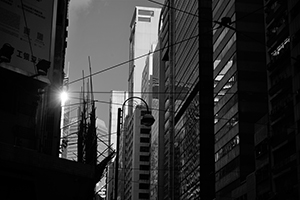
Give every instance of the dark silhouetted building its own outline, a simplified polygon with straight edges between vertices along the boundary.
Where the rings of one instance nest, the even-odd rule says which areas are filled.
[[[59,95],[64,75],[63,73],[68,21],[67,15],[69,0],[50,0],[48,1],[11,1],[0,1],[0,8],[0,72],[0,85],[2,94],[0,100],[0,122],[1,126],[0,143],[0,177],[2,184],[0,191],[2,199],[92,199],[95,181],[94,177],[95,167],[58,158],[59,154],[61,105]]]
[[[299,104],[300,72],[299,58],[300,52],[300,25],[299,21],[300,17],[299,11],[300,7],[300,2],[295,0],[289,1],[272,1],[264,1],[267,60],[268,94],[269,111],[266,116],[258,121],[255,137],[256,173],[256,187],[257,199],[299,199],[300,195],[299,174],[299,118],[300,108]]]

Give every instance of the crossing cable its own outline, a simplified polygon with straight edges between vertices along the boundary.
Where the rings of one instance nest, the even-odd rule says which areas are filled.
[[[95,72],[88,76],[85,76],[81,78],[79,78],[69,82],[69,84],[72,84],[82,80],[91,76],[97,75],[104,72],[108,71],[121,66],[125,64],[127,64],[131,62],[147,56],[154,53],[161,51],[165,49],[176,45],[190,40],[198,37],[200,35],[198,34],[194,36],[192,36],[181,41],[177,42],[173,44],[171,44],[160,49],[158,49],[148,53],[142,55],[128,60],[112,66],[99,71]],[[185,12],[187,14],[196,15],[194,14],[180,10],[181,9],[177,9],[181,11],[181,12]],[[213,27],[209,32],[214,30]],[[252,13],[253,14],[255,12],[257,12],[257,10]],[[150,0],[152,1],[150,2],[156,2],[154,1]],[[156,3],[158,3],[157,1]],[[260,9],[262,9],[261,7]]]
[[[198,14],[190,13],[192,12],[185,11],[181,9],[179,9],[175,7],[169,6],[171,5],[167,5],[163,3],[162,3],[152,0],[148,0],[148,1],[162,6],[175,10],[192,16],[198,17]]]
[[[82,80],[86,78],[89,78],[90,76],[94,76],[99,74],[113,69],[129,63],[139,59],[163,50],[172,46],[174,46],[188,41],[196,38],[200,36],[199,35],[198,33],[197,35],[193,36],[190,37],[180,41],[173,44],[171,44],[160,49],[155,50],[151,52],[147,53],[137,57],[133,58],[112,66],[99,71],[95,72],[88,76],[85,76],[69,82],[69,85]]]
[[[112,103],[107,101],[95,100],[93,100],[97,103],[110,104],[117,105],[121,106],[123,104],[119,103]],[[217,119],[221,120],[225,120],[229,121],[229,120],[233,118],[231,118],[217,117]],[[156,108],[151,108],[151,110],[160,111],[164,112],[166,110],[162,109]],[[267,126],[268,125],[268,121],[267,123],[257,123],[257,122],[253,124],[258,125],[263,125]],[[297,129],[289,128],[286,130],[295,130]],[[137,105],[130,106],[132,105],[125,105],[123,106],[128,106],[129,108],[129,106],[133,107]],[[298,106],[296,105],[292,106],[294,107]],[[115,133],[110,133],[113,134],[117,134]]]

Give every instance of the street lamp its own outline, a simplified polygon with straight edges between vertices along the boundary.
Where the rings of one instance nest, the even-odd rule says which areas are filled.
[[[123,102],[122,108],[118,108],[118,112],[117,127],[117,134],[116,149],[115,168],[115,186],[114,190],[115,196],[114,194],[114,199],[117,200],[118,192],[118,177],[119,159],[119,143],[120,137],[121,121],[123,113],[123,108],[126,102],[131,99],[135,98],[139,99],[144,102],[145,105],[147,110],[147,113],[143,115],[141,120],[141,124],[146,126],[148,127],[152,126],[155,120],[153,116],[151,114],[148,105],[145,100],[139,97],[131,97],[127,99]]]

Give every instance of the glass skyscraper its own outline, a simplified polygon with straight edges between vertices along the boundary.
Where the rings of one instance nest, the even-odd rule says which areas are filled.
[[[213,76],[212,61],[212,53],[211,44],[212,40],[211,23],[211,1],[204,1],[190,0],[188,1],[171,0],[165,1],[165,5],[162,11],[159,36],[160,38],[161,60],[159,68],[159,110],[165,111],[159,117],[160,124],[159,151],[159,161],[158,165],[159,173],[158,183],[159,189],[159,199],[213,199],[214,195],[214,169],[213,150],[214,142],[213,138],[214,134],[213,129],[213,82],[211,77]],[[198,16],[198,9],[202,14]]]

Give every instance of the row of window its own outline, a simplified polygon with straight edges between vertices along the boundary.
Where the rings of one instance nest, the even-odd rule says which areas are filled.
[[[216,182],[217,182],[227,175],[232,172],[239,173],[239,158],[236,158],[230,162],[221,169],[215,174],[215,178]]]
[[[197,199],[196,191],[199,186],[200,171],[199,154],[200,143],[199,124],[199,113],[198,115],[199,107],[199,103],[198,96],[195,96],[184,113],[176,124],[175,131],[175,142],[174,146],[175,162],[175,176],[179,183],[176,187],[176,190],[181,199]]]
[[[143,22],[151,22],[151,17],[155,16],[154,15],[154,11],[150,10],[147,10],[139,9],[138,12],[139,15],[143,15],[142,16],[138,16],[138,21]]]
[[[146,162],[150,162],[150,156],[148,155],[140,155],[140,161]]]
[[[150,138],[148,138],[140,137],[140,142],[143,143],[150,143]]]
[[[145,152],[149,153],[150,151],[150,147],[148,146],[140,146],[140,152]]]
[[[215,134],[215,142],[219,141],[222,137],[228,133],[228,131],[229,131],[238,124],[239,120],[239,115],[237,114],[235,114],[232,118],[228,119],[222,119],[223,124],[220,125],[222,125],[222,127],[218,129],[216,133]],[[220,119],[220,124],[221,122],[221,121]]]
[[[229,78],[229,79],[224,85],[214,98],[214,103],[215,105],[224,97],[237,81],[237,74],[234,74],[233,76]]]
[[[150,188],[150,184],[148,183],[139,183],[139,189],[149,189]]]
[[[220,53],[216,59],[215,58],[214,65],[214,69],[216,69],[220,62],[224,57],[230,48],[232,47],[236,40],[236,33],[233,34],[233,35],[225,46]]]
[[[226,155],[235,147],[239,144],[240,140],[239,135],[237,135],[232,139],[224,146],[215,154],[215,162],[216,162]]]
[[[219,34],[217,39],[216,40],[213,45],[213,51],[214,53],[217,48],[218,48],[222,41],[224,41],[224,39],[227,35],[228,32],[228,35],[230,30],[232,30],[228,28],[224,28],[220,34]],[[231,18],[232,21],[235,21],[235,13]],[[234,28],[234,25],[231,26]]]
[[[150,165],[140,165],[139,168],[139,170],[149,171],[150,169]]]

